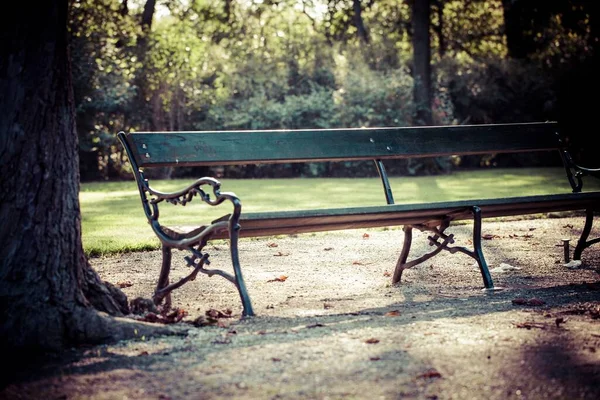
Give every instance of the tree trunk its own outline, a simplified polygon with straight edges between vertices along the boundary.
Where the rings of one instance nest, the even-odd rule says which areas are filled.
[[[34,13],[27,3],[15,3],[10,11],[6,11],[0,50],[0,161],[2,172],[0,179],[0,244],[0,344],[0,351],[57,350],[79,343],[95,343],[133,334],[124,320],[111,318],[98,310],[118,317],[128,312],[127,300],[121,291],[101,281],[87,261],[82,249],[80,208],[78,198],[79,182],[77,140],[67,37],[68,0],[51,0],[37,3]]]
[[[444,57],[446,52],[446,43],[443,30],[444,30],[444,13],[445,1],[438,0],[434,3],[435,5],[435,11],[437,15],[437,19],[438,23],[433,28],[437,36],[438,42],[438,55],[441,60]]]
[[[155,13],[156,0],[147,0],[144,6],[141,23],[142,28],[145,33],[149,32],[151,28],[153,19],[154,11]]]
[[[355,26],[357,30],[357,34],[362,43],[369,44],[369,38],[367,30],[366,30],[362,16],[362,9],[361,0],[353,0],[353,4],[354,18],[353,16]]]
[[[415,0],[413,5],[412,14],[413,35],[412,39],[413,47],[413,68],[414,88],[413,92],[416,108],[415,123],[418,125],[432,125],[431,103],[432,97],[431,93],[430,34],[429,30],[430,24],[430,0]]]

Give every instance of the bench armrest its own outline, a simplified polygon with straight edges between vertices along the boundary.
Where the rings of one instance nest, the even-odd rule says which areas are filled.
[[[233,192],[220,192],[221,183],[216,179],[209,177],[200,178],[182,190],[171,192],[163,192],[152,188],[149,184],[148,180],[143,178],[143,172],[139,172],[141,185],[140,190],[145,213],[152,228],[162,243],[175,248],[187,248],[205,240],[210,236],[226,230],[232,231],[239,228],[239,220],[241,213],[241,201]],[[228,216],[227,220],[220,219],[201,229],[194,230],[193,234],[182,237],[173,237],[168,228],[163,228],[159,222],[159,203],[164,202],[183,206],[192,201],[197,196],[204,202],[212,206],[217,206],[228,200],[232,203],[233,210]],[[209,192],[203,188],[208,186]]]
[[[561,152],[561,156],[563,160],[563,162],[569,181],[574,192],[580,192],[583,186],[583,182],[582,178],[585,176],[593,176],[600,179],[600,168],[589,168],[579,165],[575,162],[570,154],[567,150],[563,149]]]

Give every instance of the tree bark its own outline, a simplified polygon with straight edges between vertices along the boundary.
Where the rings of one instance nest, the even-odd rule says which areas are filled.
[[[2,171],[0,178],[0,244],[0,351],[57,350],[80,343],[96,343],[135,334],[126,320],[112,318],[106,315],[121,316],[128,311],[127,300],[121,291],[102,281],[89,265],[82,249],[80,208],[78,198],[79,182],[77,140],[67,37],[68,0],[52,0],[39,3],[34,13],[26,3],[15,3],[5,15],[0,46],[0,164]]]
[[[362,9],[361,0],[353,0],[353,6],[354,16],[353,16],[355,27],[356,27],[358,36],[362,43],[369,44],[369,36],[362,17]]]
[[[144,6],[141,23],[142,28],[145,33],[149,32],[151,28],[153,20],[153,16],[155,11],[156,0],[147,0]]]
[[[432,125],[431,100],[432,102],[431,87],[431,70],[430,37],[430,0],[415,0],[412,9],[413,34],[412,38],[413,50],[413,71],[414,87],[413,94],[416,107],[415,122],[418,125]]]

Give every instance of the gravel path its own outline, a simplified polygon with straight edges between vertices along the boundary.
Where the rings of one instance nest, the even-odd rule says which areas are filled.
[[[585,251],[581,268],[568,270],[563,264],[562,237],[576,242],[584,219],[580,216],[542,219],[483,221],[484,251],[498,290],[490,293],[482,290],[482,278],[473,260],[465,255],[443,253],[406,272],[401,286],[392,286],[389,281],[402,241],[402,230],[358,230],[241,240],[240,258],[257,317],[242,320],[239,298],[232,284],[221,278],[201,276],[173,293],[173,305],[186,311],[182,323],[190,323],[187,337],[150,338],[72,350],[67,357],[20,375],[0,391],[1,399],[232,399],[599,399],[600,388],[600,247],[595,245]],[[145,252],[90,260],[103,279],[123,286],[130,299],[151,295],[160,264],[160,252]],[[229,270],[227,242],[219,242],[209,248],[213,267]],[[459,245],[470,247],[470,224],[450,228]],[[414,232],[413,256],[429,250],[424,233]],[[175,252],[173,279],[186,273],[181,253]]]

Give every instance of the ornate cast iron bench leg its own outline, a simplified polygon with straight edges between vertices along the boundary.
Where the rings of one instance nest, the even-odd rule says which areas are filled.
[[[400,256],[399,256],[393,276],[392,280],[392,284],[396,284],[400,282],[402,277],[403,272],[406,268],[405,266],[410,251],[412,240],[412,226],[407,225],[403,227],[404,237],[404,241]]]
[[[230,228],[230,252],[232,261],[236,284],[242,302],[243,310],[243,316],[254,316],[254,312],[252,306],[249,295],[247,291],[243,277],[239,260],[239,253],[238,246],[240,225],[238,224]]]
[[[481,242],[481,232],[482,224],[481,209],[475,205],[472,209],[474,218],[473,235],[473,240],[474,250],[473,254],[465,253],[472,256],[477,262],[481,272],[484,283],[485,289],[494,289],[494,285],[489,270],[488,266],[484,257]]]
[[[171,305],[171,296],[170,291],[165,294],[162,290],[169,286],[169,277],[171,266],[172,252],[171,248],[163,244],[162,247],[162,265],[160,274],[155,292],[153,296],[153,300],[154,304],[158,306],[164,298],[165,303],[164,304],[165,309],[170,309]]]
[[[476,206],[470,208],[474,218],[473,235],[473,242],[474,250],[472,251],[462,247],[449,245],[454,243],[454,236],[451,234],[445,234],[444,231],[449,227],[451,219],[450,217],[441,222],[437,227],[422,225],[405,226],[403,229],[404,233],[404,241],[400,256],[398,260],[392,280],[393,285],[400,282],[404,270],[419,264],[431,258],[443,250],[445,250],[451,253],[461,252],[476,260],[480,269],[486,290],[494,290],[494,285],[488,267],[483,254],[481,243],[481,209]],[[434,234],[427,237],[430,245],[436,247],[434,250],[407,263],[412,241],[412,229],[415,227],[422,231],[428,231]],[[438,240],[442,240],[441,244]]]
[[[585,223],[584,228],[574,251],[573,260],[581,260],[581,255],[584,249],[596,243],[600,242],[600,237],[589,241],[587,240],[591,231],[593,223],[594,213],[594,209],[590,208],[586,210],[586,219]]]

